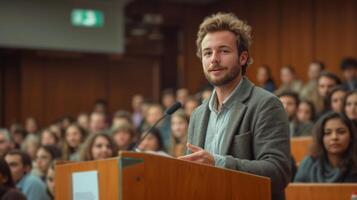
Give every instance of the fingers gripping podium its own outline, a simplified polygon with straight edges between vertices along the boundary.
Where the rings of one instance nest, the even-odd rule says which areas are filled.
[[[131,152],[121,152],[119,157],[105,160],[57,164],[55,168],[56,174],[56,186],[55,191],[56,199],[67,200],[73,199],[73,192],[72,175],[78,172],[93,171],[97,171],[98,177],[99,200],[149,200],[153,199],[157,200],[164,199],[176,200],[181,199],[191,200],[204,199],[212,199],[267,200],[271,199],[270,179],[265,177],[258,176],[226,169],[213,167],[209,166],[151,154]]]

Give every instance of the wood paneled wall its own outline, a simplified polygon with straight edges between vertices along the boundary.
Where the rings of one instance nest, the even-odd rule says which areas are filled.
[[[126,58],[119,61],[114,61],[104,57],[96,56],[92,57],[88,56],[76,58],[61,58],[37,56],[32,55],[20,58],[21,62],[19,66],[10,66],[6,67],[7,74],[4,85],[5,89],[4,108],[4,119],[3,123],[7,125],[16,121],[23,122],[26,117],[32,116],[38,118],[41,125],[47,125],[60,117],[67,116],[75,117],[80,112],[87,112],[91,111],[94,103],[97,99],[102,99],[107,100],[110,112],[113,112],[119,109],[131,109],[131,98],[134,94],[138,93],[142,94],[151,99],[157,101],[159,96],[160,80],[160,66],[156,59],[143,57],[130,58]]]
[[[233,0],[231,1],[221,1],[212,5],[205,11],[204,15],[209,15],[218,11],[231,12],[235,13],[238,17],[248,22],[253,27],[253,35],[252,54],[254,61],[253,65],[248,68],[248,75],[254,82],[257,66],[264,64],[269,65],[272,69],[272,73],[277,83],[279,83],[279,70],[284,65],[292,65],[296,70],[298,77],[307,81],[307,68],[309,63],[314,60],[320,60],[324,62],[329,70],[341,75],[339,67],[341,59],[348,56],[357,57],[357,1],[349,0],[334,1],[330,0],[273,0],[269,1]],[[204,82],[196,80],[204,80],[202,73],[196,72],[192,74],[186,74],[186,85],[194,91],[201,87],[197,84]],[[187,60],[186,71],[190,71],[192,67],[199,64],[194,58],[187,56]],[[197,30],[196,19],[192,22],[196,27],[191,31],[191,37],[194,37]],[[191,48],[195,49],[194,43],[190,44],[185,44]],[[195,40],[188,39],[187,42],[191,42]]]
[[[290,64],[295,67],[298,76],[304,80],[308,79],[306,73],[308,64],[313,60],[320,60],[325,62],[328,69],[339,74],[339,64],[342,58],[348,56],[357,57],[357,1],[351,0],[334,1],[330,0],[273,0],[269,1],[247,0],[229,0],[207,5],[192,5],[169,2],[162,3],[139,0],[131,3],[127,8],[127,14],[136,16],[145,13],[162,13],[164,20],[163,31],[166,36],[162,44],[152,43],[143,44],[137,39],[126,40],[128,52],[137,52],[121,55],[119,59],[104,55],[93,55],[45,56],[34,53],[7,54],[0,51],[1,80],[1,101],[2,124],[7,126],[14,121],[22,121],[29,116],[36,116],[42,124],[47,124],[59,117],[65,115],[75,115],[82,111],[89,111],[97,98],[107,99],[111,113],[119,108],[130,109],[130,97],[136,93],[141,93],[155,100],[159,100],[160,90],[169,87],[187,87],[192,92],[196,92],[207,83],[203,75],[201,63],[195,54],[196,48],[195,43],[197,30],[204,17],[218,11],[233,12],[240,18],[247,21],[253,28],[253,38],[252,55],[254,59],[254,64],[248,68],[248,75],[254,82],[256,70],[259,65],[266,64],[270,66],[275,80],[279,83],[279,70],[283,65]]]

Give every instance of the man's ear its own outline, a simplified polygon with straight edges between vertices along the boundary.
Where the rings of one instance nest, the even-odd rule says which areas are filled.
[[[248,61],[249,55],[250,54],[246,51],[244,51],[240,53],[239,60],[241,66],[246,65]]]

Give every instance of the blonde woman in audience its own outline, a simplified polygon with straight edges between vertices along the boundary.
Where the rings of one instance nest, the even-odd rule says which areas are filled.
[[[55,192],[55,162],[52,162],[49,167],[47,172],[46,179],[47,193],[51,200],[54,200]]]
[[[127,150],[131,150],[131,149],[133,146],[134,136],[135,138],[136,133],[134,128],[133,125],[127,123],[125,124],[121,124],[120,126],[112,128],[111,133],[113,139],[115,143],[118,147],[119,151]]]
[[[315,125],[313,135],[313,150],[311,156],[307,156],[301,163],[295,177],[294,182],[357,182],[357,132],[353,124],[346,116],[341,113],[335,112],[328,112],[319,119]]]
[[[83,149],[81,149],[80,158],[81,161],[99,160],[117,156],[118,152],[117,147],[111,137],[107,134],[103,132],[99,132],[101,133],[97,133],[90,135],[90,136],[85,143],[83,147]]]
[[[186,115],[183,110],[179,110],[174,113],[171,118],[171,129],[172,137],[171,141],[172,141],[169,151],[170,155],[174,157],[184,156],[186,150],[187,136],[189,119]]]
[[[85,140],[87,135],[86,131],[77,124],[72,124],[67,127],[65,134],[65,137],[62,148],[62,159],[67,160],[79,160],[79,151],[80,147]]]
[[[21,149],[24,151],[30,156],[31,160],[33,160],[34,161],[36,157],[36,153],[40,145],[39,138],[34,135],[30,134],[32,135],[28,135],[23,143],[22,142]]]
[[[59,146],[59,142],[60,138],[56,135],[57,134],[53,132],[48,129],[44,129],[41,133],[41,137],[40,141],[41,145],[52,145]]]
[[[346,96],[344,102],[344,111],[348,118],[352,121],[353,121],[355,126],[357,126],[357,89],[346,94]]]

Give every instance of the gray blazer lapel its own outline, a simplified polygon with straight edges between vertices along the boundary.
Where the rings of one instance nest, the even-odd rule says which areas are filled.
[[[193,140],[195,143],[194,145],[204,148],[204,146],[206,134],[208,123],[210,112],[209,108],[208,109],[208,104],[204,105],[200,112],[197,112],[197,121],[196,119],[197,125],[195,129],[195,132]]]
[[[220,154],[225,156],[228,152],[232,139],[232,138],[237,130],[245,114],[247,107],[245,103],[249,98],[254,87],[254,84],[250,82],[245,76],[242,80],[243,81],[241,86],[239,89],[237,94],[233,97],[235,103],[234,103],[232,108],[234,112],[232,116],[229,121],[226,134],[224,135],[223,142]]]
[[[229,120],[229,125],[227,128],[227,133],[224,135],[223,142],[221,150],[220,155],[226,155],[228,152],[232,139],[232,138],[237,130],[244,116],[247,109],[247,106],[242,103],[238,102],[234,107],[233,110],[237,112],[233,114],[233,115]]]

